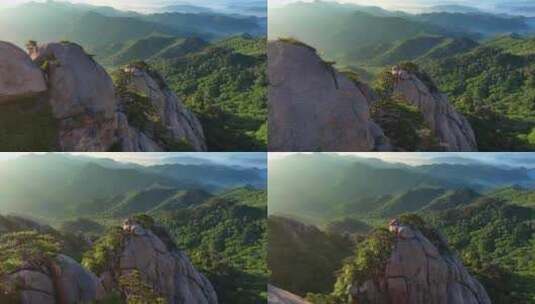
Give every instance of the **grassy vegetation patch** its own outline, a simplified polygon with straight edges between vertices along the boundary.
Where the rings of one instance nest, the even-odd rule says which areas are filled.
[[[108,230],[107,233],[100,238],[89,251],[84,254],[82,261],[82,265],[94,273],[98,275],[105,271],[113,266],[113,258],[120,249],[123,239],[123,231],[121,227],[113,227]]]
[[[285,37],[277,39],[282,42],[298,46],[304,47],[314,52],[318,51],[315,48],[295,38],[291,37]]]
[[[437,139],[425,122],[422,114],[417,107],[410,105],[400,97],[395,96],[393,97],[387,97],[374,103],[370,109],[370,113],[373,120],[380,125],[385,134],[391,141],[394,147],[402,151],[435,151],[440,150]]]
[[[62,247],[61,242],[53,236],[48,234],[42,234],[35,231],[23,231],[19,232],[9,233],[0,236],[0,277],[15,271],[24,265],[31,265],[36,266],[45,265],[59,254]]]
[[[348,298],[348,287],[354,284],[358,286],[362,285],[366,281],[384,276],[386,264],[392,252],[395,240],[395,235],[386,229],[383,228],[374,230],[364,241],[357,244],[354,258],[345,264],[341,270],[336,283],[333,295],[344,300]]]
[[[141,274],[138,270],[134,270],[119,276],[119,287],[124,299],[126,299],[126,304],[164,304],[169,303],[157,293],[154,290],[151,286],[143,281]]]

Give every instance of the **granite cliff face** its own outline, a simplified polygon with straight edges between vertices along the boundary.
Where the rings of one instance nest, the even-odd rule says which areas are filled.
[[[349,286],[350,295],[358,302],[364,301],[368,303],[383,304],[387,303],[410,304],[490,304],[491,302],[487,293],[481,284],[473,277],[469,273],[460,261],[453,253],[445,252],[436,246],[418,230],[405,225],[400,225],[397,221],[393,221],[390,226],[390,231],[396,235],[392,253],[387,261],[383,276],[374,278],[359,285]],[[437,240],[444,245],[445,240]]]
[[[426,122],[437,137],[442,147],[447,151],[466,151],[468,152],[477,151],[477,145],[474,133],[467,119],[454,109],[448,100],[447,96],[426,84],[416,75],[398,67],[394,67],[392,71],[394,78],[393,94],[402,96],[407,101],[418,108],[421,112]]]
[[[176,247],[167,234],[165,230],[156,226],[148,227],[135,220],[131,219],[124,222],[122,229],[120,247],[116,249],[115,255],[111,256],[111,263],[107,269],[99,274],[106,290],[121,289],[117,284],[124,277],[130,275],[135,271],[139,272],[142,281],[151,286],[155,293],[162,297],[170,304],[186,303],[197,304],[218,304],[217,296],[211,283],[200,273],[195,269],[187,257],[180,251]],[[123,287],[122,293],[129,293]]]
[[[196,151],[206,151],[205,139],[202,127],[199,121],[191,111],[186,108],[182,102],[169,88],[161,76],[156,72],[151,70],[147,67],[139,67],[134,65],[130,65],[123,69],[124,85],[127,91],[147,98],[154,110],[154,120],[164,128],[159,132],[166,132],[167,140],[177,143],[183,142],[188,144]],[[162,151],[166,144],[158,141],[158,137],[163,134],[155,134],[151,136],[148,132],[132,126],[125,126],[121,123],[121,138],[124,151]],[[127,115],[123,112],[129,101],[127,96],[123,95],[119,100],[119,105],[121,110],[120,115]],[[124,119],[120,119],[120,123],[124,121]]]
[[[24,98],[34,98],[37,103],[50,104],[54,117],[58,122],[57,147],[51,149],[63,151],[100,151],[117,150],[138,152],[180,150],[205,151],[206,146],[202,128],[198,120],[169,89],[161,77],[156,74],[150,74],[143,70],[129,70],[130,77],[129,88],[136,92],[144,94],[147,105],[141,104],[142,107],[152,106],[155,110],[158,127],[148,132],[132,125],[134,119],[125,113],[123,105],[129,101],[117,97],[117,89],[108,73],[86,53],[81,46],[70,42],[52,43],[40,45],[34,42],[27,44],[28,54],[10,43],[0,42],[0,103],[15,102]]]
[[[39,68],[24,51],[12,44],[0,41],[0,103],[19,98],[22,96],[31,96],[36,94],[45,92],[47,90],[42,71]]]
[[[369,110],[381,100],[371,88],[355,79],[351,74],[338,72],[331,64],[322,60],[313,48],[297,41],[286,39],[268,43],[269,105],[269,146],[271,151],[388,151],[402,149],[394,144],[400,138],[388,138],[385,133],[392,135],[387,126],[382,129],[380,121],[374,122]],[[435,149],[450,151],[477,151],[477,144],[474,133],[467,119],[454,109],[444,94],[440,94],[430,83],[426,83],[415,74],[397,67],[392,72],[392,96],[400,96],[411,105],[416,107],[431,134],[438,142]]]
[[[337,71],[327,63],[322,61],[313,48],[301,44],[282,41],[277,41],[268,43],[269,109],[269,151],[362,151],[389,150],[388,143],[381,129],[370,118],[369,107],[372,102],[371,91],[365,85],[356,83]]]
[[[52,43],[37,46],[30,50],[31,59],[44,69],[48,88],[48,99],[52,107],[54,115],[60,122],[59,146],[62,151],[106,151],[115,141],[115,131],[117,127],[117,122],[115,113],[117,105],[113,83],[111,79],[103,68],[87,55],[81,47],[72,43]]]

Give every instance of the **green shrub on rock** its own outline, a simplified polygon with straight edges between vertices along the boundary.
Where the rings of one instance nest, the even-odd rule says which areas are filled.
[[[143,281],[141,274],[138,270],[134,270],[126,274],[121,275],[119,279],[119,286],[124,298],[127,304],[165,304],[168,302],[166,300],[155,292],[152,287]]]
[[[382,228],[374,231],[363,241],[358,244],[355,251],[355,256],[342,267],[334,289],[333,295],[341,299],[345,299],[349,296],[348,291],[348,287],[354,284],[360,285],[369,280],[374,278],[383,276],[385,271],[386,264],[392,252],[395,239],[394,234],[386,229]]]
[[[112,259],[118,251],[120,249],[123,238],[123,230],[119,227],[113,227],[105,235],[101,237],[89,251],[84,254],[82,261],[82,265],[94,273],[98,275],[111,267],[113,262]]]
[[[10,273],[25,265],[32,265],[37,266],[47,264],[50,260],[54,258],[59,254],[62,247],[62,243],[52,235],[39,233],[35,231],[21,231],[23,232],[8,233],[0,236],[0,276]]]
[[[394,147],[404,151],[432,151],[439,150],[438,143],[432,132],[425,122],[421,113],[417,107],[409,104],[399,96],[386,97],[374,103],[370,109],[371,116],[374,121],[381,126],[386,136],[391,140]]]

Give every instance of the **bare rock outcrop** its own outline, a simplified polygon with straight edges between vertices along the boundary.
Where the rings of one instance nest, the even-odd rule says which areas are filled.
[[[477,151],[477,144],[474,132],[471,126],[466,118],[454,109],[448,100],[447,96],[426,84],[414,73],[409,72],[398,67],[393,67],[392,72],[394,80],[393,94],[401,96],[411,104],[417,107],[421,112],[427,124],[435,134],[446,151],[466,151],[468,152]]]
[[[139,103],[139,100],[131,100],[117,93],[118,89],[104,68],[100,65],[77,44],[68,42],[41,44],[31,41],[27,45],[28,54],[14,45],[0,41],[0,102],[12,101],[39,94],[36,104],[50,104],[53,117],[57,123],[56,149],[63,151],[88,151],[95,152],[117,150],[132,152],[189,151],[206,151],[207,147],[202,127],[197,118],[168,87],[162,77],[147,66],[141,68],[135,65],[128,66],[122,71],[126,76],[126,89],[138,96],[142,96],[147,104]],[[146,130],[139,125],[139,117],[145,115],[151,126]]]
[[[271,304],[309,304],[311,303],[302,298],[296,295],[284,290],[271,285],[268,285],[268,303]]]
[[[66,304],[91,303],[104,298],[104,289],[96,275],[83,268],[80,264],[71,258],[58,252],[62,242],[59,238],[58,234],[52,227],[40,224],[31,220],[15,216],[0,216],[0,303],[43,304]]]
[[[418,230],[405,225],[400,225],[395,219],[390,226],[390,231],[395,233],[395,241],[392,253],[386,264],[384,276],[366,281],[362,284],[350,287],[350,293],[358,302],[363,301],[374,304],[385,304],[389,303],[404,304],[490,304],[491,302],[487,293],[481,284],[473,277],[469,273],[457,257],[452,253],[442,251]],[[438,242],[445,243],[441,236]]]
[[[154,114],[152,118],[153,123],[161,126],[162,130],[154,131],[140,130],[140,128],[131,124],[125,125],[124,120],[124,108],[128,102],[132,102],[128,97],[122,96],[119,105],[123,112],[123,117],[119,117],[119,131],[121,142],[125,151],[163,151],[170,148],[169,142],[182,144],[190,146],[193,151],[206,151],[207,148],[202,127],[198,119],[167,86],[161,75],[147,67],[142,67],[133,64],[126,67],[122,72],[122,76],[124,81],[121,85],[125,86],[125,90],[146,98],[146,100],[154,110]]]
[[[60,122],[59,146],[62,151],[106,151],[116,142],[117,117],[116,113],[117,103],[113,83],[106,71],[89,56],[85,52],[82,47],[73,43],[63,42],[39,45],[29,50],[33,60],[45,69],[47,81],[49,100],[55,116]]]
[[[46,91],[47,89],[43,73],[39,67],[33,62],[28,54],[16,46],[10,43],[0,41],[0,103],[23,97],[32,96]]]
[[[13,297],[19,299],[21,304],[53,304],[57,303],[66,304],[87,303],[102,299],[104,295],[104,290],[98,278],[93,274],[84,269],[82,266],[71,258],[64,255],[58,255],[55,259],[49,260],[42,260],[40,265],[32,263],[22,265],[19,269],[1,277],[0,282],[3,286],[3,292],[8,293],[13,292]]]
[[[268,43],[269,104],[269,151],[362,151],[389,150],[388,143],[380,127],[371,120],[369,110],[371,102],[370,92],[365,85],[356,83],[337,71],[319,57],[314,49],[297,42],[276,41]]]
[[[165,299],[170,304],[186,303],[197,304],[217,304],[218,300],[214,289],[209,281],[195,269],[185,254],[178,250],[165,231],[157,226],[147,227],[147,223],[143,224],[133,219],[129,219],[123,224],[120,248],[116,252],[116,256],[112,257],[113,266],[100,275],[105,288],[108,290],[120,288],[120,286],[115,286],[115,282],[119,282],[121,278],[138,271],[144,282],[153,288],[154,292]]]

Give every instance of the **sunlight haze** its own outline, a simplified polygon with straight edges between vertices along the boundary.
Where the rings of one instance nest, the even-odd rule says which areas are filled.
[[[329,1],[343,3],[350,3],[368,6],[378,6],[390,10],[399,10],[414,13],[418,13],[427,8],[438,5],[452,5],[469,6],[492,12],[501,12],[506,13],[508,12],[496,7],[499,6],[509,5],[512,7],[516,5],[527,5],[528,2],[520,0],[507,1],[501,0],[492,0],[488,1],[472,0],[457,1],[441,0],[408,0],[404,1],[390,0],[342,0],[338,1],[332,0],[324,0]],[[294,2],[312,2],[316,0],[268,0],[268,4],[272,7],[279,6]]]

